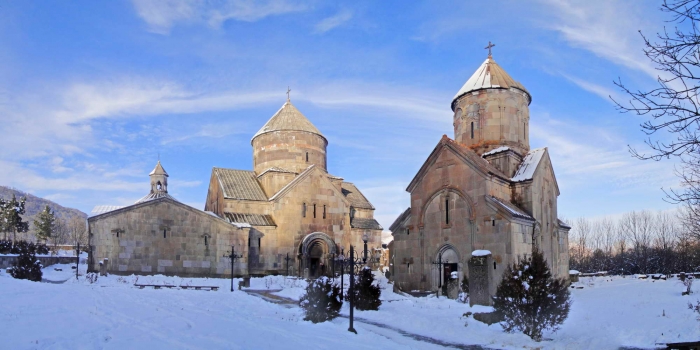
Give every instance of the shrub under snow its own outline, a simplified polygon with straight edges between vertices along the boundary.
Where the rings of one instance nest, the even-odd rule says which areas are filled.
[[[541,341],[543,330],[549,330],[556,331],[568,316],[571,303],[566,281],[562,279],[554,279],[541,252],[534,251],[531,259],[522,258],[517,262],[507,268],[493,298],[495,311],[503,315],[504,320],[501,324],[506,332],[520,331],[537,341]]]
[[[306,315],[304,320],[310,321],[314,323],[322,322],[333,319],[338,316],[342,303],[340,299],[341,291],[339,286],[326,277],[321,277],[308,284],[305,294],[300,298],[299,305],[304,310]]]
[[[380,297],[381,291],[379,287],[375,282],[374,276],[370,268],[366,267],[355,278],[354,305],[357,310],[378,310],[381,303]]]
[[[20,245],[19,254],[12,267],[7,270],[11,276],[17,279],[26,279],[38,282],[42,279],[41,263],[35,257],[36,249],[32,243],[28,244]]]

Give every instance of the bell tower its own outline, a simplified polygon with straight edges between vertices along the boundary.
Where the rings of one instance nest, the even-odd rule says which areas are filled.
[[[150,193],[153,194],[163,193],[168,194],[167,187],[167,179],[169,176],[162,166],[159,160],[154,169],[149,173],[150,179],[151,189]]]
[[[451,106],[454,113],[454,124],[455,140],[473,149],[477,154],[482,155],[491,151],[509,149],[523,157],[530,149],[529,140],[529,105],[531,101],[531,96],[524,86],[508,75],[492,58],[491,49],[494,45],[490,43],[487,47],[489,54],[487,58],[473,74],[455,96]]]

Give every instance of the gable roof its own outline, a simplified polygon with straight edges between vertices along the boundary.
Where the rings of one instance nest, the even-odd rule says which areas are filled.
[[[212,171],[215,176],[216,176],[222,190],[224,198],[231,199],[251,200],[260,201],[267,201],[268,199],[257,179],[256,174],[252,171],[218,168],[214,167]]]
[[[539,148],[530,151],[523,159],[516,172],[514,176],[511,180],[515,182],[525,181],[532,180],[536,169],[540,162],[547,148]]]
[[[443,135],[441,139],[423,164],[420,169],[409,184],[406,190],[410,193],[413,189],[426,173],[428,169],[437,159],[442,149],[449,149],[461,159],[467,163],[472,165],[475,169],[485,175],[493,175],[505,181],[509,181],[511,179],[472,150],[465,146],[459,144],[445,135]]]
[[[220,220],[225,223],[230,224],[239,228],[248,227],[250,226],[245,224],[232,223],[222,218],[217,216],[190,206],[181,202],[180,202],[169,196],[164,196],[151,200],[142,202],[138,202],[134,204],[88,217],[88,221],[94,221],[101,217],[106,217],[149,205],[154,205],[161,202],[168,202],[182,208],[205,216],[214,220]]]
[[[232,223],[247,224],[254,226],[277,226],[274,221],[271,215],[258,214],[244,213],[236,213],[224,212],[224,215],[227,220]]]
[[[258,173],[257,178],[259,178],[263,176],[265,174],[269,172],[286,173],[296,174],[296,172],[278,167],[270,167],[259,174]]]
[[[342,190],[342,193],[351,205],[356,208],[369,209],[375,210],[375,208],[360,191],[353,183],[347,182],[342,182],[341,186]]]
[[[378,230],[382,230],[384,228],[373,218],[361,218],[355,217],[350,220],[351,227],[353,228],[366,229]]]
[[[534,218],[523,210],[518,207],[514,204],[508,201],[497,198],[496,197],[487,195],[487,201],[489,200],[493,203],[500,207],[514,217],[534,222],[535,220]]]
[[[484,89],[495,88],[504,89],[515,88],[527,94],[528,98],[528,103],[530,103],[532,99],[529,93],[522,84],[516,81],[491,58],[493,57],[488,57],[479,67],[457,93],[453,99],[453,107],[455,100],[470,92]]]
[[[302,131],[312,133],[320,136],[325,139],[325,138],[317,128],[288,100],[283,105],[251,139],[251,145],[253,139],[263,134],[270,132],[287,130],[290,131]]]
[[[411,211],[411,207],[408,207],[403,213],[399,215],[391,225],[388,230],[392,231],[392,233],[397,230],[403,221],[410,216]]]

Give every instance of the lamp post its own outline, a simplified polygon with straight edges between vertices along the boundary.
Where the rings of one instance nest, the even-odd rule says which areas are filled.
[[[354,289],[355,285],[354,276],[354,248],[352,245],[350,248],[350,262],[351,266],[350,271],[350,286],[348,294],[349,296],[350,309],[349,312],[349,326],[348,331],[358,334],[357,333],[353,326],[354,318]],[[366,247],[366,242],[365,245]]]
[[[287,253],[286,256],[285,260],[286,262],[286,275],[288,278],[289,274],[289,262],[292,258],[289,257],[289,253]]]
[[[231,261],[231,292],[235,291],[234,290],[234,266],[235,260],[239,259],[243,257],[243,255],[236,255],[235,252],[235,248],[232,244],[232,248],[231,251],[229,255],[224,255],[224,257],[228,257]]]
[[[364,243],[363,259],[363,263],[365,263],[366,265],[368,254],[367,246],[368,238],[369,238],[367,232],[365,232],[362,237],[362,239]]]
[[[444,272],[442,268],[443,265],[448,263],[448,261],[443,261],[442,258],[442,253],[440,253],[438,259],[438,261],[432,262],[433,265],[437,265],[438,267],[438,275],[439,279],[438,290],[436,294],[439,298],[440,289],[442,288],[442,275]]]
[[[81,243],[77,242],[76,255],[76,280],[80,279],[79,278],[79,271],[80,253],[80,244]]]

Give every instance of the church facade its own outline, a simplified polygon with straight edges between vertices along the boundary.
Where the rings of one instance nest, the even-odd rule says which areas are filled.
[[[493,295],[507,265],[513,263],[517,258],[530,255],[535,248],[542,251],[556,277],[568,277],[568,232],[571,228],[557,218],[557,198],[560,193],[547,148],[529,149],[529,106],[532,97],[525,87],[509,76],[493,59],[490,54],[454,97],[451,106],[453,112],[454,140],[444,135],[430,154],[406,189],[410,194],[410,207],[395,220],[390,229],[394,238],[392,249],[394,289],[405,291],[435,291],[450,278],[469,278],[478,269],[487,275],[484,287],[488,295]]]
[[[327,138],[288,100],[253,137],[251,143],[253,150],[253,170],[239,170],[214,167],[211,174],[205,209],[234,224],[250,224],[250,237],[247,243],[249,275],[257,275],[289,273],[302,276],[330,275],[334,258],[343,253],[347,256],[350,244],[361,250],[366,239],[369,251],[381,247],[381,234],[382,228],[374,218],[374,207],[353,183],[346,182],[343,178],[329,174],[327,170]]]

